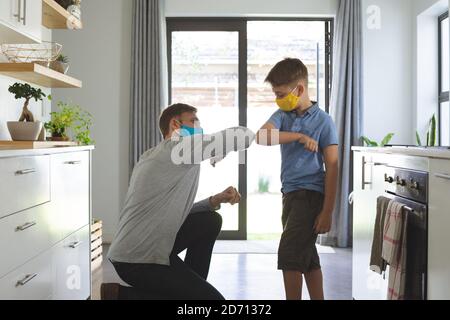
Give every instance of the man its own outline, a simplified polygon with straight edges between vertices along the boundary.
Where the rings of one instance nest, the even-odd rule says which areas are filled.
[[[222,222],[221,216],[216,213],[222,203],[237,204],[240,200],[240,195],[233,186],[223,192],[193,205],[198,187],[201,162],[208,159],[223,159],[229,152],[245,150],[254,140],[255,134],[246,128],[233,128],[211,135],[204,135],[196,115],[196,108],[183,104],[175,104],[166,109],[161,116],[159,125],[165,141],[143,154],[133,171],[128,192],[120,218],[118,229],[109,251],[108,256],[121,279],[132,287],[126,287],[115,284],[103,284],[101,288],[102,299],[136,299],[219,300],[225,299],[207,280],[213,247],[221,228]],[[181,260],[177,255],[187,249],[185,260]]]

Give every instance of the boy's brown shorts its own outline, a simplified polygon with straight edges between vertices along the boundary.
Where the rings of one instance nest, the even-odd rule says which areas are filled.
[[[322,193],[308,190],[301,190],[283,195],[283,211],[282,216],[283,232],[279,246],[278,257],[278,269],[285,271],[297,271],[303,273],[307,273],[321,268],[319,256],[316,247],[317,235],[313,228],[317,217],[320,213],[323,207],[324,197]]]

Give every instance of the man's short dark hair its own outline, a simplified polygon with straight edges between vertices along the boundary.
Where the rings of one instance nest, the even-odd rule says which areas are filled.
[[[170,130],[170,121],[174,118],[182,115],[183,113],[188,112],[190,113],[197,112],[197,108],[186,104],[178,103],[170,106],[162,112],[162,113],[160,117],[159,124],[162,135],[165,137],[167,136]]]
[[[308,83],[308,70],[304,63],[301,60],[292,58],[286,58],[275,65],[270,72],[264,82],[270,83],[274,87],[292,84],[301,80],[305,81],[306,86]]]

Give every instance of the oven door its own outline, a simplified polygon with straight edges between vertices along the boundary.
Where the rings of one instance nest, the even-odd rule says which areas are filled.
[[[386,193],[385,196],[390,199],[405,205],[403,213],[408,215],[407,238],[407,252],[405,294],[405,300],[426,300],[427,296],[426,290],[427,286],[427,242],[428,236],[427,232],[428,220],[428,210],[427,205],[394,195],[390,193]]]

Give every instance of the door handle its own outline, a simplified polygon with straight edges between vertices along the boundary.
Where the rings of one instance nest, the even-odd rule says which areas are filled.
[[[39,274],[28,274],[30,275],[26,275],[26,277],[24,279],[20,280],[16,283],[16,287],[23,286],[24,286],[36,277]]]
[[[446,174],[435,174],[435,178],[436,177],[441,179],[450,180],[450,175]]]
[[[373,165],[373,163],[371,162],[366,162],[366,157],[362,157],[362,186],[361,184],[362,190],[365,190],[366,185],[371,185],[372,183],[370,182],[366,182],[366,165],[368,164]]]
[[[22,0],[18,0],[18,13],[13,15],[15,17],[17,17],[19,23],[20,21],[21,23],[21,17],[22,5],[21,7],[22,3]]]
[[[20,170],[15,172],[16,175],[25,175],[33,173],[37,172],[36,171],[36,169],[23,169],[25,170]]]
[[[24,231],[36,225],[38,223],[34,222],[29,222],[21,226],[16,227],[16,232],[23,231]]]
[[[69,245],[70,248],[74,249],[78,247],[82,244],[82,241],[79,241],[75,242]]]
[[[83,163],[80,161],[68,161],[66,162],[65,163],[65,164],[72,165],[77,165]]]
[[[26,25],[27,8],[27,0],[22,0],[24,1],[23,6],[23,17],[19,19],[23,21],[23,25]],[[19,0],[20,3],[21,0]]]

